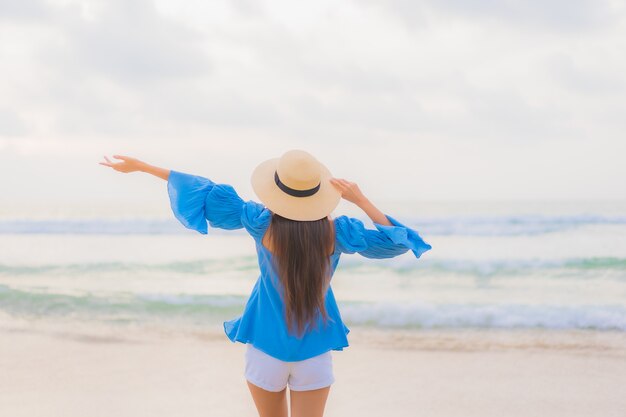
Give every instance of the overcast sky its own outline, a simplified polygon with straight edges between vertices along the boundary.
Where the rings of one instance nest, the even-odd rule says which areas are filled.
[[[309,150],[337,176],[358,182],[373,198],[423,200],[626,199],[626,8],[623,1],[584,0],[520,1],[467,0],[385,1],[152,1],[144,0],[52,1],[0,0],[0,191],[3,205],[118,202],[161,201],[164,192],[160,180],[137,174],[123,175],[97,164],[104,154],[127,154],[161,166],[202,175],[234,185],[245,199],[255,198],[248,181],[256,163],[294,148]]]

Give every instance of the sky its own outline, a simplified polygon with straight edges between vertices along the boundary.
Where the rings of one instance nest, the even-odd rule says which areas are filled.
[[[425,201],[505,200],[626,200],[626,103],[626,4],[622,1],[586,0],[534,0],[314,1],[178,1],[120,0],[86,1],[0,0],[0,192],[2,209],[113,205],[120,207],[163,202],[164,181],[140,173],[122,174],[98,164],[104,155],[125,154],[159,166],[200,175],[235,186],[244,199],[256,199],[248,182],[255,165],[292,149],[305,149],[328,167],[335,176],[357,182],[370,199]]]

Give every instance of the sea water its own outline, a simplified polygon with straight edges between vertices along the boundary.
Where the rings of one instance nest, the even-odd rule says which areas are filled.
[[[460,202],[456,203],[386,202],[383,211],[418,231],[434,248],[417,259],[409,252],[393,259],[367,259],[357,254],[343,255],[331,283],[346,325],[412,329],[439,328],[532,328],[610,330],[626,331],[626,202]],[[122,218],[118,216],[5,216],[0,219],[0,316],[37,321],[70,321],[120,326],[129,324],[221,329],[222,322],[239,316],[259,275],[253,239],[242,230],[228,231],[210,229],[208,236],[186,229],[170,215],[153,218]],[[349,214],[364,221],[372,229],[374,224],[355,210]]]

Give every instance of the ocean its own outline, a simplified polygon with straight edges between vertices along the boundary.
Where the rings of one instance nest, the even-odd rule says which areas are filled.
[[[434,248],[416,260],[410,252],[392,259],[375,260],[356,255],[343,255],[331,283],[346,325],[414,330],[444,328],[527,328],[609,330],[626,331],[626,202],[460,202],[456,203],[396,202],[385,204],[383,211],[416,230]],[[245,232],[210,229],[207,236],[186,229],[171,216],[124,218],[117,215],[32,217],[4,215],[0,220],[0,316],[37,322],[96,323],[114,326],[160,326],[165,328],[220,329],[223,321],[239,316],[259,274],[253,240]],[[372,227],[371,222],[357,212],[350,213]]]

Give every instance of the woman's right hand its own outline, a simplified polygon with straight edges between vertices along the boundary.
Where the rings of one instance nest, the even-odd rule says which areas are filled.
[[[353,182],[348,181],[344,179],[334,178],[330,178],[331,183],[341,194],[344,199],[353,203],[357,205],[364,203],[367,199],[361,191],[357,184]]]
[[[138,171],[142,170],[142,167],[146,165],[144,162],[132,157],[120,155],[113,155],[113,159],[114,158],[121,160],[121,162],[112,162],[107,156],[103,156],[106,162],[99,162],[99,164],[110,167],[120,172],[127,173]]]
[[[347,181],[346,179],[330,178],[330,182],[341,192],[343,198],[355,204],[367,214],[374,223],[387,226],[392,226],[392,224],[384,213],[377,208],[372,202],[367,199],[361,191],[356,183]]]

